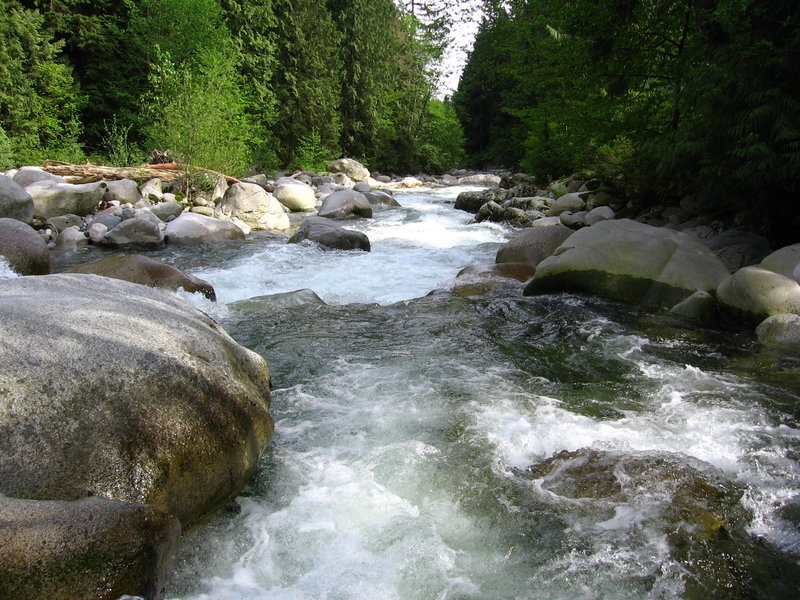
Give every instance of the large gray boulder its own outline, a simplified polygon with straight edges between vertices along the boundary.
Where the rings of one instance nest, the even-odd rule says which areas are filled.
[[[317,216],[311,216],[306,219],[295,234],[289,239],[287,243],[298,243],[308,240],[315,243],[323,250],[355,250],[370,251],[371,246],[369,238],[363,233],[345,229],[329,219]]]
[[[102,240],[102,244],[120,248],[158,249],[164,246],[165,236],[159,224],[145,218],[130,218],[122,221],[107,232]],[[152,217],[157,220],[157,216]]]
[[[24,166],[17,170],[13,177],[14,182],[24,188],[35,183],[43,181],[51,181],[65,183],[65,179],[60,176],[50,173],[40,167],[34,166]]]
[[[370,172],[362,163],[350,158],[341,158],[331,162],[328,166],[328,171],[332,173],[342,173],[346,175],[355,182],[366,181],[370,176]]]
[[[15,219],[27,224],[31,224],[34,217],[34,205],[31,196],[20,186],[11,179],[4,175],[0,175],[0,218],[10,218]]]
[[[215,211],[218,216],[227,219],[239,219],[252,229],[257,230],[287,230],[290,226],[290,221],[282,206],[274,196],[266,191],[259,185],[252,183],[235,183],[227,189],[222,200],[218,203]]]
[[[13,499],[0,496],[0,598],[19,600],[67,599],[115,600],[123,595],[139,596],[152,600],[163,599],[163,589],[169,577],[180,532],[178,520],[151,506],[117,501],[99,497],[90,497],[68,502]]]
[[[361,192],[371,205],[381,205],[395,207],[400,207],[401,205],[390,193],[380,190],[370,190],[372,191]]]
[[[40,235],[30,226],[16,219],[0,218],[0,254],[6,258],[12,270],[21,275],[42,275],[50,273],[51,266],[50,257],[46,243]]]
[[[107,202],[117,201],[121,204],[129,203],[134,204],[139,201],[140,197],[139,187],[135,181],[127,179],[106,181],[106,191],[104,199]]]
[[[343,190],[331,194],[325,197],[318,211],[319,216],[332,219],[343,220],[359,218],[372,218],[373,214],[372,206],[365,196],[359,192],[348,190]]]
[[[582,196],[584,195],[576,192],[574,193],[569,193],[561,196],[553,202],[552,202],[548,211],[548,216],[558,216],[565,212],[577,213],[582,211],[586,208],[586,203]]]
[[[712,292],[729,275],[726,266],[697,238],[674,230],[653,227],[627,219],[601,222],[577,231],[564,242],[552,256],[539,263],[535,277],[524,290],[529,295],[567,291],[597,295],[629,303],[668,310],[698,290]]]
[[[780,349],[794,351],[800,350],[800,315],[794,314],[776,314],[765,319],[756,327],[756,335],[759,341],[763,346]]]
[[[216,300],[215,290],[212,285],[206,281],[171,266],[138,254],[108,256],[73,266],[69,271],[73,273],[93,274],[131,282],[152,287],[169,289],[175,291],[181,288],[190,293],[199,292],[211,300]]]
[[[189,212],[184,212],[178,217],[168,223],[165,232],[165,240],[172,245],[183,245],[187,246],[212,245],[232,240],[243,240],[245,236],[241,229],[231,222]]]
[[[764,258],[759,265],[760,267],[788,277],[800,282],[800,244],[794,244],[780,249],[773,252]]]
[[[83,217],[94,211],[103,199],[106,189],[104,182],[81,184],[62,183],[46,180],[27,186],[26,190],[33,199],[35,217],[44,220],[56,216],[66,214],[75,214]]]
[[[540,262],[554,253],[557,248],[573,234],[573,230],[563,225],[557,217],[536,220],[532,226],[521,231],[499,249],[495,258],[495,263],[524,263],[536,267]]]
[[[277,182],[274,191],[274,196],[282,205],[291,211],[296,212],[310,212],[316,210],[316,196],[313,189],[308,185],[302,182],[289,178],[283,178]]]
[[[75,500],[94,495],[129,502],[150,504],[188,525],[239,492],[253,472],[274,428],[269,411],[270,375],[264,359],[235,343],[212,319],[166,291],[95,275],[60,274],[36,277],[22,277],[0,282],[0,365],[0,493],[10,497],[43,500]]]
[[[723,311],[741,321],[756,325],[766,318],[777,314],[800,314],[800,286],[795,280],[760,267],[752,266],[740,269],[720,283],[716,292],[717,301]]]

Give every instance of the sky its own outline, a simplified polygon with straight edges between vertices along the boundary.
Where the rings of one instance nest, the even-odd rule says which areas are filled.
[[[437,95],[440,99],[451,94],[457,89],[459,80],[479,27],[481,15],[477,8],[481,4],[480,0],[467,0],[458,3],[458,7],[452,16],[454,24],[451,34],[451,40],[443,61],[444,72],[439,84]]]

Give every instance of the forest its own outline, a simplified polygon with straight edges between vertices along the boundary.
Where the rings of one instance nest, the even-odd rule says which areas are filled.
[[[405,7],[388,0],[143,0],[85,2],[80,0],[1,0],[0,23],[0,168],[39,163],[45,159],[79,162],[87,159],[117,166],[145,161],[153,150],[165,150],[180,161],[233,174],[281,168],[322,168],[329,159],[348,154],[385,169],[444,171],[464,161],[461,131],[451,104],[435,98],[436,63],[443,49],[441,7],[411,5]]]
[[[466,3],[449,0],[324,0],[141,0],[86,2],[79,0],[0,0],[0,169],[50,159],[124,165],[145,161],[153,150],[167,150],[180,161],[231,173],[288,168],[320,169],[331,158],[347,154],[383,172],[441,172],[460,166],[522,170],[545,182],[585,170],[618,183],[638,205],[688,202],[712,216],[730,217],[787,242],[798,225],[797,197],[800,187],[800,4],[786,0],[490,0],[474,3],[481,25],[456,91],[450,97],[436,98],[443,51],[458,35],[458,17]]]

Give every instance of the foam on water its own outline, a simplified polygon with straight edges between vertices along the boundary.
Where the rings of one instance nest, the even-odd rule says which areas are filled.
[[[564,326],[521,358],[508,355],[537,333],[526,333],[505,343],[506,329],[483,329],[495,309],[491,302],[432,298],[385,306],[326,307],[290,313],[269,313],[259,322],[246,313],[240,325],[269,360],[294,373],[290,360],[306,362],[297,381],[282,382],[278,367],[271,409],[276,421],[276,436],[247,492],[237,500],[239,514],[224,513],[188,534],[170,597],[186,600],[474,600],[675,599],[683,597],[690,566],[675,558],[673,544],[659,519],[672,502],[669,492],[654,487],[615,501],[562,497],[519,473],[561,451],[584,448],[671,459],[713,477],[721,477],[745,491],[741,503],[752,513],[748,531],[787,552],[800,553],[797,526],[782,519],[780,511],[796,497],[800,476],[797,454],[800,432],[791,421],[777,422],[761,388],[736,376],[658,357],[651,340],[583,307],[583,300],[565,296],[540,309],[520,298],[507,301],[530,311],[518,316],[506,305],[497,310],[503,323],[548,317]],[[322,252],[314,248],[273,243],[220,268],[194,272],[213,283],[222,302],[309,287],[333,305],[356,301],[384,304],[424,295],[467,264],[492,261],[496,247],[509,233],[493,224],[470,225],[471,216],[451,209],[449,191],[432,200],[418,193],[401,196],[402,210],[380,211],[376,220],[348,226],[363,227],[373,241],[372,253]],[[594,360],[598,367],[575,372],[589,381],[632,386],[636,402],[622,402],[610,413],[579,412],[569,398],[572,370]],[[549,361],[563,362],[563,370],[547,379]]]
[[[449,202],[462,188],[449,188],[441,192],[437,202],[424,201],[424,197],[417,194],[397,194],[402,208],[376,208],[376,219],[340,222],[346,228],[364,231],[371,240],[372,251],[323,251],[312,244],[286,244],[282,241],[218,268],[192,270],[193,274],[210,282],[215,288],[220,302],[227,303],[262,295],[288,292],[306,288],[311,289],[329,304],[370,303],[388,304],[425,295],[441,283],[450,279],[465,265],[493,261],[498,245],[507,239],[508,231],[496,224],[471,224],[473,216],[466,212],[454,210]]]
[[[15,278],[20,276],[17,273],[13,271],[8,261],[5,256],[0,255],[0,281]]]

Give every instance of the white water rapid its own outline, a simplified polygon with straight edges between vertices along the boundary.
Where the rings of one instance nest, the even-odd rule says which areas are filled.
[[[248,489],[236,502],[187,534],[167,597],[176,600],[410,600],[790,598],[800,578],[800,448],[798,364],[760,352],[747,333],[686,329],[687,323],[593,299],[564,295],[524,298],[519,291],[472,298],[432,292],[467,265],[493,262],[497,248],[512,232],[493,223],[471,224],[471,216],[451,207],[459,188],[397,195],[403,207],[379,209],[374,220],[345,223],[371,237],[372,252],[327,252],[265,236],[235,249],[176,256],[175,263],[214,284],[220,302],[205,306],[237,340],[265,356],[272,370],[276,435]],[[325,303],[289,305],[258,297],[311,288]]]

